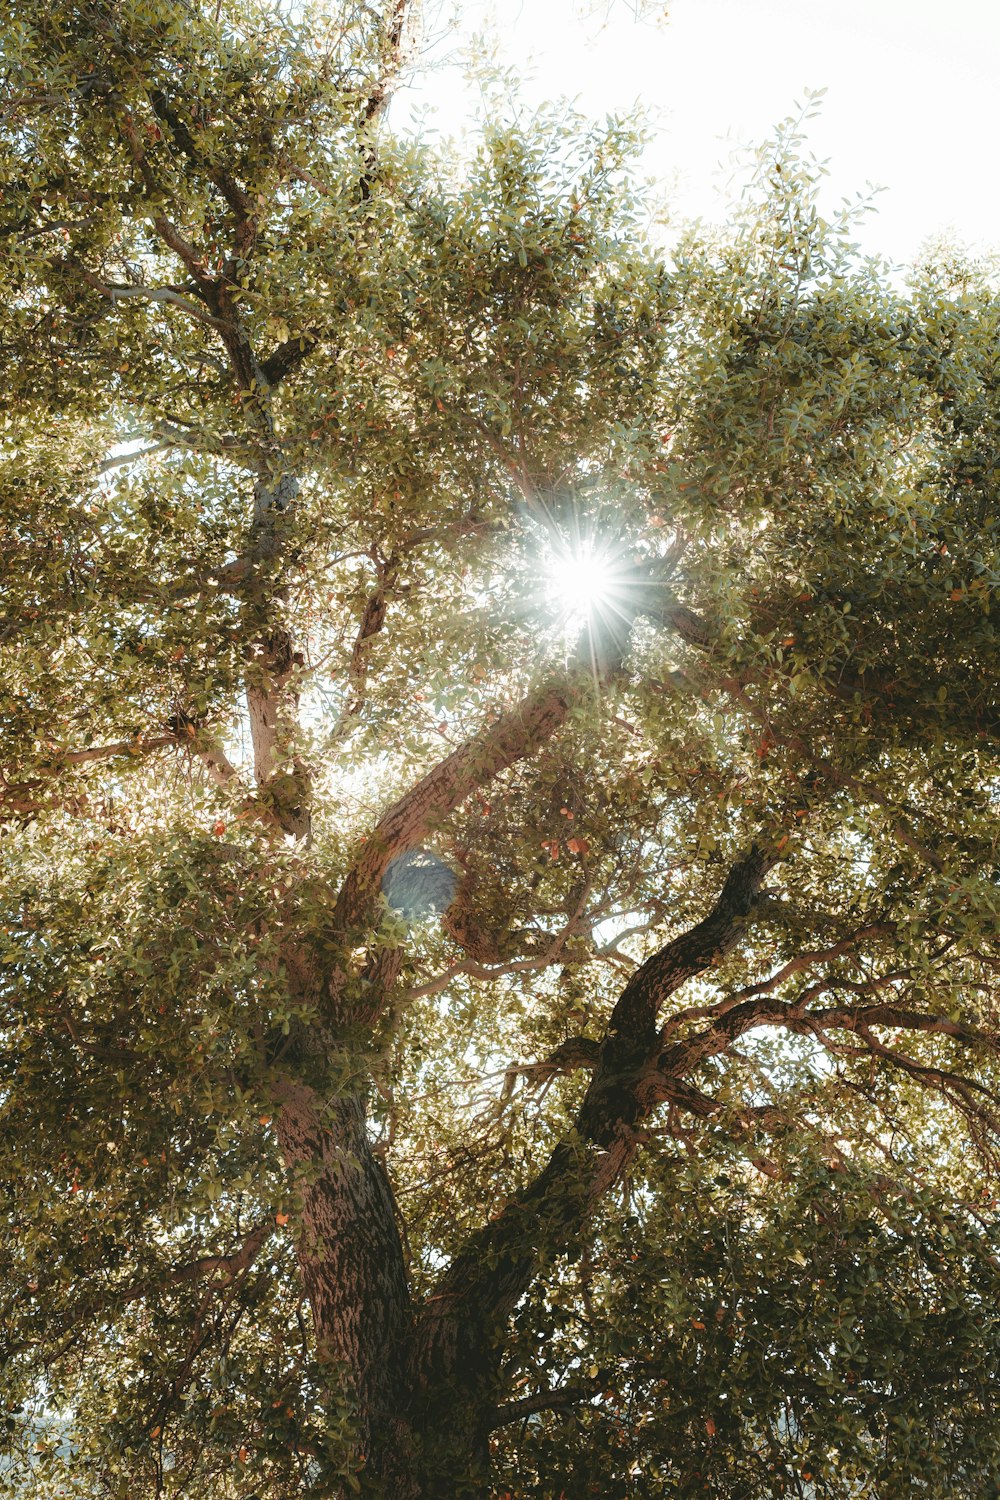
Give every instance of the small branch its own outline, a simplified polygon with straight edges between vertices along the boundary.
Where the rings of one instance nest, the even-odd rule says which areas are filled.
[[[544,1410],[561,1411],[591,1400],[605,1388],[612,1377],[608,1372],[599,1372],[597,1376],[584,1383],[575,1383],[536,1393],[502,1405],[497,1408],[490,1423],[490,1431],[512,1423]]]
[[[183,419],[176,417],[171,421],[159,419],[154,425],[153,434],[163,438],[165,447],[182,447],[189,451],[200,453],[207,452],[227,457],[238,466],[251,469],[249,462],[241,464],[237,455],[244,446],[235,436],[220,436],[197,427],[192,422],[181,426],[176,425]]]
[[[599,1044],[596,1040],[580,1036],[567,1038],[545,1058],[532,1063],[515,1064],[505,1070],[505,1091],[510,1092],[517,1078],[524,1079],[529,1086],[580,1070],[591,1070],[598,1064]]]
[[[114,304],[121,300],[138,299],[151,303],[158,303],[178,307],[199,322],[218,331],[228,328],[225,323],[172,289],[167,287],[153,288],[122,283],[107,283],[94,273],[76,262],[64,262],[78,273],[85,283]]]
[[[143,449],[106,459],[99,464],[97,471],[99,476],[118,468],[136,463],[162,452],[170,450],[173,445],[171,442],[164,440]]]
[[[410,987],[405,992],[405,999],[425,998],[441,993],[457,977],[465,976],[489,982],[517,973],[536,972],[558,961],[558,955],[551,957],[547,953],[530,958],[517,959],[495,965],[482,965],[469,960],[457,961],[439,974],[422,984]]]
[[[239,774],[220,748],[210,744],[199,744],[174,731],[160,735],[140,737],[74,751],[53,748],[51,763],[37,766],[32,781],[16,783],[5,781],[0,767],[0,817],[7,810],[16,817],[32,817],[53,804],[39,793],[46,779],[58,777],[63,770],[116,759],[136,760],[165,749],[183,749],[202,761],[215,785],[231,791],[234,780],[239,781]],[[247,810],[270,826],[273,821],[267,810],[248,803]],[[62,797],[58,802],[59,806],[71,805]],[[76,811],[86,810],[86,802],[82,801]]]
[[[252,1266],[264,1244],[274,1231],[274,1222],[269,1218],[258,1225],[235,1252],[224,1256],[208,1256],[169,1271],[166,1280],[168,1286],[184,1285],[221,1272],[221,1277],[207,1290],[202,1305],[202,1313],[206,1310],[213,1295],[231,1288],[236,1279]],[[68,1309],[60,1328],[68,1335],[58,1353],[64,1353],[78,1334],[70,1332],[99,1314],[109,1305],[121,1309],[161,1288],[164,1280],[153,1274],[120,1289],[110,1289],[104,1298],[92,1297],[84,1299],[75,1309]]]
[[[344,712],[344,716],[349,719],[355,718],[363,705],[366,689],[368,661],[372,639],[381,632],[386,614],[387,598],[399,573],[400,559],[396,553],[384,561],[380,560],[377,549],[372,549],[372,560],[375,566],[377,581],[376,586],[366,602],[353,647],[348,672],[348,680],[352,697]]]
[[[206,299],[211,303],[217,290],[217,284],[208,276],[203,262],[193,247],[184,237],[173,223],[164,214],[152,214],[152,223],[163,242],[178,255]],[[133,163],[141,178],[147,193],[151,195],[158,194],[160,186],[149,166],[145,150],[130,116],[126,115],[120,121],[120,128],[129,148]]]
[[[801,954],[788,962],[767,979],[748,986],[736,993],[740,999],[772,991],[792,975],[819,962],[837,958],[851,952],[860,940],[873,936],[891,934],[894,929],[887,924],[874,923],[859,929],[840,941],[824,949],[812,950]]]
[[[178,739],[175,734],[170,733],[149,737],[141,737],[77,751],[53,752],[57,763],[50,769],[53,775],[65,766],[81,765],[96,761],[124,756],[133,757],[177,745]]]

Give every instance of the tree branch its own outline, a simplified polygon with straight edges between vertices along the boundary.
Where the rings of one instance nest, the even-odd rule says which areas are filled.
[[[580,1070],[591,1070],[598,1064],[600,1045],[596,1040],[580,1036],[565,1039],[546,1057],[535,1062],[515,1064],[505,1070],[505,1093],[510,1094],[518,1077],[530,1085],[547,1082],[556,1077]]]
[[[198,743],[188,738],[178,729],[167,733],[124,740],[76,751],[53,748],[51,763],[37,765],[33,780],[16,783],[7,781],[0,767],[0,816],[7,810],[16,817],[30,818],[52,804],[39,793],[46,780],[55,778],[66,769],[117,759],[135,760],[164,749],[184,749],[204,763],[213,782],[220,788],[229,788],[239,774],[220,748],[211,744]],[[262,808],[258,813],[266,822],[268,816]]]
[[[316,347],[320,340],[321,334],[319,328],[311,328],[286,340],[275,348],[261,363],[260,368],[268,385],[272,387],[276,386],[299,366]]]
[[[417,1370],[429,1381],[455,1367],[488,1373],[495,1335],[532,1280],[539,1263],[553,1254],[572,1251],[596,1198],[614,1184],[638,1144],[635,1127],[658,1099],[644,1086],[657,1046],[655,1021],[659,1008],[682,983],[712,966],[735,946],[765,877],[778,859],[774,852],[756,847],[733,866],[708,916],[675,939],[635,971],[617,1003],[597,1055],[593,1076],[570,1136],[559,1143],[536,1178],[489,1223],[473,1233],[439,1281],[424,1310],[417,1337]],[[696,1090],[687,1090],[682,1103],[697,1110]]]
[[[264,1244],[274,1231],[274,1223],[269,1218],[256,1227],[236,1251],[224,1256],[207,1256],[168,1271],[165,1285],[178,1286],[198,1281],[221,1271],[222,1277],[208,1291],[207,1296],[230,1287],[235,1280],[252,1266]],[[161,1276],[150,1275],[119,1289],[110,1288],[104,1296],[85,1297],[75,1308],[68,1309],[60,1324],[60,1330],[64,1336],[101,1313],[109,1306],[121,1309],[163,1287],[164,1281]]]
[[[402,46],[408,14],[412,7],[411,0],[390,0],[383,32],[383,71],[364,104],[362,112],[362,123],[370,127],[376,124],[387,108],[398,81],[402,59]]]
[[[565,723],[573,706],[595,685],[609,684],[621,670],[635,617],[640,613],[641,590],[649,576],[641,567],[637,571],[638,586],[631,604],[606,624],[589,624],[583,631],[568,669],[527,695],[522,702],[433,768],[384,814],[344,882],[336,904],[335,921],[343,932],[355,931],[370,921],[382,878],[391,861],[419,845],[433,827],[461,805],[473,791],[547,742]]]
[[[578,1382],[539,1392],[502,1405],[497,1407],[490,1422],[491,1431],[545,1410],[562,1411],[590,1400],[606,1388],[610,1377],[609,1372],[599,1372],[597,1376],[585,1382]]]
[[[474,790],[548,741],[566,721],[571,708],[587,688],[587,674],[580,669],[543,684],[517,706],[443,760],[409,790],[382,816],[339,892],[334,921],[343,932],[364,926],[371,917],[383,876],[391,861],[422,843],[432,827],[462,804]]]
[[[205,175],[221,194],[239,222],[248,221],[255,219],[255,205],[252,199],[228,171],[207,159],[197,146],[189,130],[161,90],[154,90],[149,97],[151,107],[158,120],[169,129],[175,142],[180,149]]]
[[[164,440],[140,450],[108,458],[100,463],[97,470],[98,475],[102,475],[115,469],[135,463],[170,449],[173,445],[170,441]]]
[[[124,283],[106,283],[98,276],[77,262],[65,261],[64,265],[73,269],[88,286],[114,303],[124,300],[135,299],[178,307],[203,324],[219,331],[227,326],[224,322],[169,287],[152,288]]]

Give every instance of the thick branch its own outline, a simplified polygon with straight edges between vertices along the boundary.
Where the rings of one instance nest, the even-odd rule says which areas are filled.
[[[523,1079],[530,1086],[548,1082],[554,1078],[580,1070],[593,1070],[598,1062],[601,1047],[596,1040],[577,1035],[560,1043],[547,1057],[531,1063],[515,1064],[507,1069],[505,1075],[505,1094],[512,1091],[517,1079]]]
[[[321,335],[319,328],[311,328],[286,340],[275,348],[261,363],[261,371],[268,385],[272,387],[276,386],[302,364],[318,343]]]
[[[416,1352],[418,1373],[428,1380],[447,1380],[454,1367],[489,1372],[493,1342],[500,1326],[529,1285],[540,1263],[555,1253],[571,1251],[596,1198],[613,1184],[635,1150],[635,1125],[657,1102],[642,1085],[657,1044],[655,1019],[661,1006],[684,981],[712,966],[735,946],[766,875],[777,860],[773,853],[756,847],[733,867],[709,915],[700,923],[671,942],[636,971],[615,1007],[572,1135],[557,1146],[537,1178],[492,1221],[474,1234],[443,1276],[425,1309]],[[682,1102],[689,1109],[697,1104],[692,1090]]]
[[[686,980],[706,970],[732,950],[742,932],[766,874],[777,861],[776,853],[756,847],[731,870],[714,907],[705,919],[645,962],[633,975],[614,1008],[593,1079],[582,1107],[577,1126],[588,1139],[608,1148],[623,1126],[632,1127],[644,1112],[636,1088],[639,1076],[657,1046],[656,1018],[666,1001]]]
[[[461,746],[413,786],[380,820],[340,890],[335,913],[335,924],[347,931],[364,926],[371,917],[384,873],[392,860],[422,843],[434,825],[450,814],[478,788],[550,739],[565,722],[573,704],[582,696],[587,684],[586,674],[580,670],[542,685],[493,725]]]
[[[593,686],[608,683],[620,672],[636,614],[640,612],[641,585],[630,609],[622,609],[604,625],[590,624],[583,632],[570,665],[563,674],[542,684],[511,710],[432,769],[382,817],[342,886],[334,918],[341,931],[356,930],[370,922],[383,875],[392,860],[421,844],[434,825],[454,811],[477,789],[551,739],[565,722],[572,708]]]

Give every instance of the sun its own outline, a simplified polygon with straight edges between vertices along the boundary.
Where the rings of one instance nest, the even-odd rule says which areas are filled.
[[[547,571],[554,604],[560,616],[568,622],[583,622],[592,618],[595,613],[606,611],[612,603],[616,589],[616,576],[612,558],[585,540],[571,551],[560,551],[553,554]]]

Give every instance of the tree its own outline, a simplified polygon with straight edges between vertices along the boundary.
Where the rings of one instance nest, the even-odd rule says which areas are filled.
[[[628,169],[635,132],[558,113],[517,125],[490,118],[471,157],[391,138],[383,115],[407,53],[407,4],[276,10],[254,0],[55,0],[38,10],[4,4],[2,765],[4,1332],[9,1488],[44,1496],[457,1495],[983,1496],[999,1485],[996,1161],[998,1122],[998,299],[985,269],[943,254],[901,287],[851,243],[851,217],[824,223],[797,126],[763,152],[742,211],[725,235],[692,232],[669,258],[646,240]],[[590,589],[567,607],[557,567]]]

